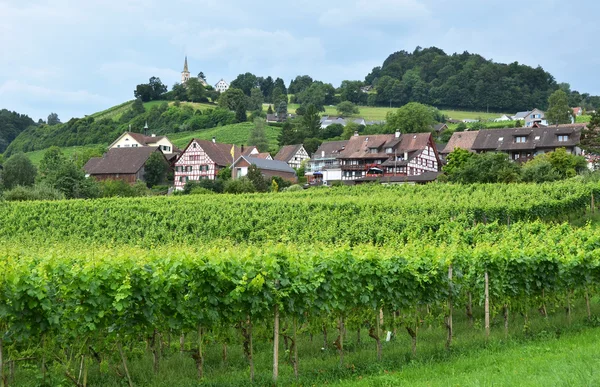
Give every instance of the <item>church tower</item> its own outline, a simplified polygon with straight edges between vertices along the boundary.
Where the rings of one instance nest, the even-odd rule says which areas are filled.
[[[184,68],[181,74],[181,84],[185,84],[190,78],[190,73],[188,69],[188,67],[187,56],[185,57]]]

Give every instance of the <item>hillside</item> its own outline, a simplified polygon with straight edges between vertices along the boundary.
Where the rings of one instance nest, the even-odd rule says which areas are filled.
[[[30,126],[19,134],[7,148],[5,154],[9,156],[18,152],[29,152],[46,149],[52,146],[66,147],[81,146],[110,143],[124,131],[130,130],[142,132],[147,122],[150,131],[158,135],[192,131],[197,131],[235,123],[235,114],[214,105],[206,104],[180,103],[179,107],[165,101],[154,101],[138,107],[132,102],[127,102],[100,112],[81,118],[74,118],[65,123],[52,126],[46,125]]]
[[[509,64],[497,63],[480,55],[467,52],[449,55],[439,48],[433,47],[424,49],[417,47],[412,53],[401,51],[392,54],[384,61],[382,66],[375,67],[365,78],[365,83],[376,87],[377,93],[369,96],[369,101],[379,106],[400,105],[413,101],[429,104],[439,108],[448,107],[455,109],[504,112],[514,112],[536,108],[547,109],[549,95],[560,87],[569,94],[569,102],[570,106],[600,107],[600,97],[571,91],[568,84],[559,84],[552,75],[539,66],[534,68],[516,62]]]
[[[214,136],[217,141],[224,143],[230,143],[238,145],[248,145],[248,140],[253,124],[251,123],[240,123],[208,129],[167,134],[170,140],[178,147],[183,149],[193,137],[204,140],[211,140]],[[61,150],[65,156],[70,157],[77,153],[98,149],[98,147],[107,147],[109,142],[97,144],[91,144],[83,146],[61,147]],[[271,151],[277,151],[278,147],[277,139],[282,128],[266,126],[265,131],[270,144]],[[46,149],[39,150],[26,153],[27,157],[37,166],[41,161]]]

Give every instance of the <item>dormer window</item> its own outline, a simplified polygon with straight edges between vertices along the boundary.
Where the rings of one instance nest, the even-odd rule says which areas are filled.
[[[378,153],[378,148],[369,148],[369,152],[372,154],[374,154]]]
[[[561,142],[567,142],[569,138],[569,136],[567,135],[558,135],[558,141]]]
[[[515,143],[525,143],[527,140],[527,136],[515,136]]]
[[[499,137],[498,140],[500,142],[502,142],[504,138],[503,137]]]
[[[535,140],[537,141],[540,140],[540,136],[535,136]]]
[[[389,148],[385,148],[387,149],[385,150],[386,154],[389,154],[393,153],[393,149],[391,147],[387,147]]]

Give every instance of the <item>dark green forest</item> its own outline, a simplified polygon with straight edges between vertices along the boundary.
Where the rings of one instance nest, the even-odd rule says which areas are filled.
[[[467,53],[447,55],[443,50],[433,47],[424,49],[417,47],[413,52],[399,51],[389,56],[380,67],[375,67],[365,79],[365,84],[376,87],[377,93],[369,96],[370,104],[380,106],[403,105],[409,102],[418,102],[444,108],[484,111],[514,112],[538,108],[545,110],[548,104],[548,98],[552,92],[560,88],[568,93],[570,106],[582,106],[587,109],[600,107],[600,97],[572,91],[568,84],[559,84],[552,75],[539,66],[535,68],[515,62],[510,64],[496,63],[477,54]]]
[[[33,120],[26,115],[4,109],[0,110],[0,153],[3,153],[9,145],[18,135],[29,127],[35,124]]]

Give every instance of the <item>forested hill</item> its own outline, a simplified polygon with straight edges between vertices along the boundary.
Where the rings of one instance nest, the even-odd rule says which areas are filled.
[[[29,116],[4,109],[0,110],[0,153],[3,153],[11,142],[23,131],[28,127],[35,124],[33,120]]]
[[[448,55],[441,49],[434,47],[423,49],[417,47],[414,52],[400,51],[389,56],[380,67],[375,67],[365,79],[366,84],[375,86],[377,93],[372,97],[377,105],[389,106],[390,102],[395,105],[401,105],[413,101],[443,107],[482,111],[515,112],[534,108],[547,109],[549,95],[560,87],[569,93],[569,102],[571,106],[600,107],[600,97],[594,97],[571,90],[568,84],[558,84],[552,75],[539,66],[535,68],[517,63],[505,64],[497,63],[484,58],[480,55],[467,53]]]

